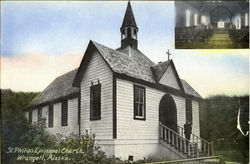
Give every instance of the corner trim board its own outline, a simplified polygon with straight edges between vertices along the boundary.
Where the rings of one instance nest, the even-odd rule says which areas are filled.
[[[116,139],[117,137],[117,97],[116,93],[117,89],[117,85],[116,76],[114,72],[113,74],[113,139]]]

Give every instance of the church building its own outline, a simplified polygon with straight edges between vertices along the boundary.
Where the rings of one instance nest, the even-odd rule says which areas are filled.
[[[116,49],[110,48],[94,41],[90,40],[80,65],[78,68],[58,77],[32,101],[30,108],[26,115],[31,124],[42,123],[50,133],[68,136],[73,133],[79,135],[84,134],[86,130],[95,136],[96,142],[108,156],[114,156],[126,160],[137,160],[145,158],[160,159],[175,159],[192,158],[202,156],[210,156],[213,152],[211,143],[200,138],[199,103],[202,98],[186,81],[180,78],[174,64],[173,60],[169,60],[155,64],[145,55],[138,48],[138,42],[137,37],[139,33],[139,28],[136,23],[130,2],[128,4],[120,30],[121,34],[121,46]],[[183,128],[187,121],[192,123],[192,132],[190,140],[185,137]]]
[[[224,49],[245,48],[249,48],[249,1],[245,0],[241,1],[229,1],[210,0],[206,1],[175,1],[175,48],[180,49],[199,49],[203,48],[208,49]]]

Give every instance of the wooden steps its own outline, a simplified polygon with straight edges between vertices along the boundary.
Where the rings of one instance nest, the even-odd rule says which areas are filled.
[[[183,136],[184,132],[183,128],[179,127],[178,128],[177,132],[174,131],[167,127],[161,123],[160,124],[160,140],[165,144],[167,144],[173,148],[182,156],[186,156],[187,158],[204,157],[213,155],[213,143],[207,141],[193,134],[191,140],[188,140]]]

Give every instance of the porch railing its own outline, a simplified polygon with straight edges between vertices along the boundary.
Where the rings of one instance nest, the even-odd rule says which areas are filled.
[[[211,156],[209,155],[213,156],[214,154],[214,147],[213,142],[210,142],[192,133],[190,137],[190,141],[193,143],[197,143],[197,147],[199,150],[200,154],[202,154],[206,156]],[[183,128],[179,126],[177,128],[179,134],[183,137],[184,137],[184,128]]]
[[[162,139],[172,146],[179,150],[180,151],[186,154],[190,157],[199,157],[199,152],[197,143],[193,143],[188,140],[187,139],[183,137],[179,134],[167,127],[161,123],[160,124],[160,139]]]

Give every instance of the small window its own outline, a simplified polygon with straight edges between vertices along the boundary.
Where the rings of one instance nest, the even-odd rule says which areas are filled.
[[[62,117],[61,118],[61,126],[67,126],[68,124],[68,105],[67,100],[63,100],[65,101],[62,101],[61,113]]]
[[[137,32],[135,28],[134,30],[134,34],[135,36]]]
[[[146,119],[145,106],[145,88],[140,86],[134,85],[134,119],[140,119],[144,120]]]
[[[186,121],[188,121],[192,123],[192,100],[188,99],[186,99]]]
[[[128,38],[131,38],[131,28],[128,28]]]
[[[53,122],[54,112],[53,105],[49,105],[48,119],[48,127],[53,127]]]
[[[97,85],[91,86],[90,89],[90,120],[97,120],[101,119],[101,84],[99,84]]]
[[[41,121],[42,117],[42,108],[38,108],[38,121]]]
[[[28,115],[29,119],[29,121],[28,119],[29,123],[32,123],[32,111],[29,111],[29,117]]]

